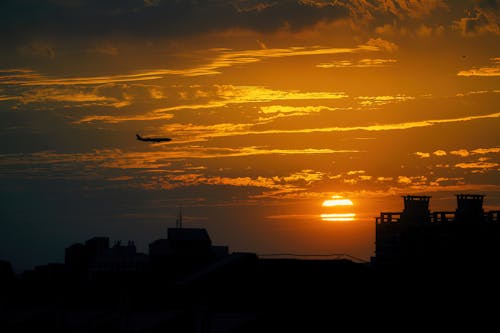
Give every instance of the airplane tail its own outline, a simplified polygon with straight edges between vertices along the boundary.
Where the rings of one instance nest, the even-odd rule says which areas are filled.
[[[138,140],[142,140],[142,137],[138,134],[136,134],[137,141]]]

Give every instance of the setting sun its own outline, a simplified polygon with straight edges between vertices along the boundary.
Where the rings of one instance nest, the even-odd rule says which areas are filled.
[[[353,206],[353,202],[349,199],[344,198],[340,196],[332,196],[332,198],[324,201],[322,204],[322,207],[328,207],[329,209],[321,214],[321,218],[323,221],[342,222],[350,221],[354,221],[356,214],[350,211],[352,206]]]
[[[353,206],[353,202],[349,199],[345,199],[338,197],[332,197],[332,199],[326,200],[323,202],[322,206],[326,207],[341,206]]]

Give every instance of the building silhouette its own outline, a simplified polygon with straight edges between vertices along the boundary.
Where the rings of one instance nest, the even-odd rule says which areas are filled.
[[[162,278],[178,278],[190,273],[204,265],[228,255],[230,250],[225,246],[213,246],[210,238],[206,229],[198,228],[187,228],[178,227],[167,229],[167,239],[159,239],[149,244],[149,255],[152,270],[157,273],[157,277]]]
[[[6,283],[12,281],[14,278],[14,274],[13,272],[11,263],[7,261],[1,260],[0,261],[0,283]]]
[[[366,329],[366,321],[375,329],[387,329],[390,324],[399,329],[399,319],[427,328],[441,322],[447,330],[454,321],[461,327],[466,318],[481,330],[480,323],[495,324],[496,307],[491,307],[492,314],[488,316],[479,305],[488,297],[494,302],[498,299],[498,275],[494,274],[500,251],[500,230],[499,211],[483,212],[483,195],[457,195],[457,210],[430,212],[430,196],[403,196],[404,209],[400,212],[382,212],[376,220],[376,249],[375,266],[346,259],[305,260],[297,258],[264,258],[252,253],[229,253],[227,246],[214,246],[207,231],[199,228],[182,228],[182,223],[167,230],[166,237],[150,242],[148,254],[138,253],[134,242],[115,242],[111,247],[109,237],[95,237],[65,248],[65,264],[47,264],[13,278],[10,263],[0,260],[0,331],[97,332],[221,332],[325,332],[345,327]],[[407,271],[426,274],[409,274],[401,277],[394,273]],[[482,274],[485,269],[492,268],[491,274]],[[441,279],[443,272],[454,274]]]
[[[494,265],[500,257],[500,230],[499,211],[484,212],[483,205],[484,195],[457,194],[457,207],[455,211],[442,211],[430,212],[429,207],[430,196],[403,196],[404,208],[403,212],[381,212],[380,216],[376,218],[376,267],[381,270],[397,271],[412,271],[425,272],[430,270],[449,273],[468,269],[473,267],[480,270],[495,269]]]

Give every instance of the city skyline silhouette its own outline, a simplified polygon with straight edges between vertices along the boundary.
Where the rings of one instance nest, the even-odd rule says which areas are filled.
[[[473,317],[480,331],[480,320],[465,313],[473,307],[484,318],[490,317],[477,295],[494,298],[498,210],[500,206],[500,88],[500,2],[496,0],[228,0],[127,0],[0,0],[0,195],[0,271],[9,300],[0,303],[0,313],[13,330],[44,328],[57,331],[177,331],[202,332],[315,331],[340,329],[340,324],[393,323],[403,318],[410,324],[418,322],[417,300],[428,305],[425,317],[455,324]],[[376,307],[372,320],[347,320],[358,309],[364,319]],[[456,319],[444,315],[440,307],[455,309]],[[394,299],[390,308],[382,306],[382,300]]]

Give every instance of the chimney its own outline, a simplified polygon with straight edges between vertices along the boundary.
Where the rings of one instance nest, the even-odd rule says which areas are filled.
[[[413,224],[430,222],[430,215],[429,206],[430,196],[414,196],[409,195],[403,196],[404,202],[404,209],[401,215],[401,221],[407,223],[413,223]]]
[[[472,194],[457,194],[457,207],[455,216],[455,220],[459,222],[468,223],[480,222],[484,221],[484,216],[483,203],[484,195]]]

